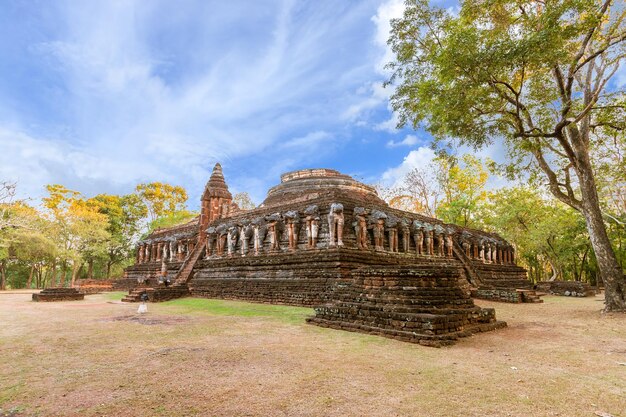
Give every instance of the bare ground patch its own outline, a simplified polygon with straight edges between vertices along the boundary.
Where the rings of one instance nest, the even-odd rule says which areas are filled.
[[[407,416],[594,416],[597,411],[625,417],[626,400],[626,351],[626,315],[601,315],[602,304],[592,299],[547,297],[543,305],[514,305],[477,301],[482,306],[496,307],[498,318],[507,321],[510,327],[464,339],[454,346],[437,350],[378,337],[320,328],[305,324],[303,318],[313,310],[223,301],[195,300],[150,305],[146,317],[136,317],[137,304],[109,304],[105,295],[87,296],[85,302],[31,303],[24,294],[4,294],[0,299],[0,410],[22,416],[240,416]]]

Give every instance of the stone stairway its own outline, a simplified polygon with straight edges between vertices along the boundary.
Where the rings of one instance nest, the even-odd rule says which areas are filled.
[[[149,302],[161,302],[179,298],[185,297],[190,295],[189,289],[186,284],[176,284],[169,287],[146,288],[134,289],[129,291],[129,293],[120,301],[127,302],[141,302],[141,298],[142,294],[147,293]]]
[[[522,302],[525,303],[543,303],[543,300],[541,299],[539,294],[534,290],[520,289],[516,289],[517,292],[520,293]]]
[[[155,291],[151,288],[139,288],[135,289],[131,289],[127,295],[120,301],[125,302],[140,302],[141,300],[141,296],[142,294],[150,291]]]
[[[479,275],[472,265],[472,261],[468,258],[461,246],[455,240],[453,247],[453,251],[455,258],[461,262],[467,275],[469,283],[475,288],[479,288],[483,285]]]
[[[174,280],[174,287],[183,284],[187,284],[192,276],[192,272],[194,267],[204,250],[205,238],[199,238],[198,242],[195,247],[193,251],[184,261]]]

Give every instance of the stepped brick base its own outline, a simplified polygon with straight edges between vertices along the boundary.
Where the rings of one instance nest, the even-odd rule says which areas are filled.
[[[409,342],[438,347],[451,344],[460,337],[468,336],[473,333],[505,327],[506,323],[496,321],[494,309],[482,309],[473,304],[465,276],[461,267],[452,265],[421,265],[417,267],[375,266],[355,269],[344,278],[337,281],[330,296],[331,301],[321,306],[315,308],[316,316],[308,319],[309,323],[332,328],[375,334]]]
[[[32,300],[38,302],[70,301],[77,300],[83,300],[85,295],[79,291],[75,288],[48,288],[43,290],[39,293],[32,294]]]
[[[472,298],[511,303],[541,303],[542,301],[532,287],[532,283],[527,278],[526,270],[516,265],[486,264],[478,261],[474,261],[472,267],[480,274],[481,280],[481,286],[472,290]]]

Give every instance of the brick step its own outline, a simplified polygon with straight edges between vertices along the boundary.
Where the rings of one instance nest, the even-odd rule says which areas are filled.
[[[521,299],[523,303],[543,303],[543,300],[541,299],[539,294],[534,290],[517,289],[516,291],[522,295]]]

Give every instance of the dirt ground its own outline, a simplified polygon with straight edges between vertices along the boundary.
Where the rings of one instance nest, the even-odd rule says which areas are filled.
[[[498,319],[508,321],[508,328],[467,338],[449,348],[435,349],[378,337],[315,327],[303,322],[312,309],[252,304],[242,302],[189,299],[150,305],[148,313],[140,318],[136,313],[137,305],[119,304],[119,294],[89,295],[82,301],[51,303],[31,303],[29,293],[0,293],[0,416],[461,416],[626,416],[626,315],[601,315],[601,298],[544,297],[546,303],[518,305],[477,301],[480,306],[496,307]]]

